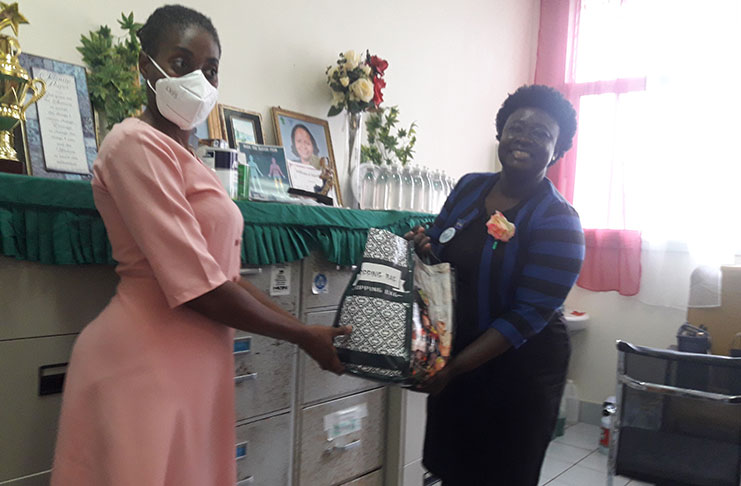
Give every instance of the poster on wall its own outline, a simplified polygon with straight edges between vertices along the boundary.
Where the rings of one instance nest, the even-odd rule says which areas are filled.
[[[92,166],[97,155],[97,145],[93,112],[88,92],[86,72],[83,66],[25,53],[21,53],[18,58],[21,65],[34,77],[40,77],[47,82],[47,92],[40,100],[29,107],[25,114],[23,157],[27,174],[48,178],[71,179],[91,179]]]
[[[83,174],[88,173],[82,124],[77,98],[75,78],[69,74],[35,67],[31,69],[34,77],[45,81],[47,89],[46,95],[37,101],[38,116],[42,146],[46,170]]]

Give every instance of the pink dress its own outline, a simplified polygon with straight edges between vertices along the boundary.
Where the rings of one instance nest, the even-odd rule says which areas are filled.
[[[243,220],[237,206],[230,200],[216,176],[174,140],[138,119],[129,119],[114,127],[102,145],[94,167],[93,194],[110,238],[120,280],[115,296],[99,316],[82,331],[74,347],[65,386],[51,484],[55,486],[232,486],[235,482],[235,429],[232,330],[182,305],[230,280],[238,281]]]

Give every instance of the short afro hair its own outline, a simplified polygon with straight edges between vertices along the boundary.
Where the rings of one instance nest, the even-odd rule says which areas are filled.
[[[179,5],[166,5],[155,10],[149,17],[144,25],[137,33],[143,51],[150,56],[155,56],[157,53],[165,33],[169,32],[174,26],[183,29],[192,26],[197,26],[201,28],[212,35],[221,53],[221,47],[218,34],[210,19],[202,14],[192,9]]]
[[[500,140],[502,131],[507,120],[512,113],[521,108],[538,108],[549,114],[557,123],[559,127],[559,135],[555,146],[554,161],[560,159],[572,146],[572,141],[576,131],[577,124],[576,113],[570,102],[564,98],[560,92],[551,87],[543,85],[526,85],[519,88],[507,97],[500,108],[496,116],[496,128],[497,132],[496,139]]]

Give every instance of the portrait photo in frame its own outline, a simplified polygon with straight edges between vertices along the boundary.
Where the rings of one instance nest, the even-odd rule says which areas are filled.
[[[207,119],[200,124],[196,126],[191,135],[189,141],[189,145],[194,149],[198,147],[200,140],[211,139],[220,139],[225,140],[225,136],[222,132],[218,106],[217,104],[211,111]]]
[[[275,131],[278,143],[284,147],[292,187],[310,192],[320,192],[329,175],[332,181],[331,189],[324,194],[333,199],[334,206],[342,206],[342,199],[340,191],[338,174],[333,151],[329,126],[326,120],[299,113],[286,110],[280,107],[273,107],[272,112]]]
[[[227,140],[229,147],[239,149],[241,143],[254,144],[263,144],[265,143],[262,125],[262,117],[260,113],[246,110],[230,106],[220,104],[217,105],[222,134],[222,138]]]
[[[48,85],[46,95],[29,107],[25,114],[26,121],[22,131],[15,130],[16,135],[23,132],[24,163],[27,175],[72,180],[88,180],[92,178],[92,166],[97,155],[97,146],[94,116],[89,95],[85,68],[82,66],[25,53],[20,53],[19,62],[29,73],[31,77],[44,79]]]

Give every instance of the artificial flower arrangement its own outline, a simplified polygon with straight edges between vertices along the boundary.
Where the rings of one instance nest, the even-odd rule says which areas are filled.
[[[501,212],[497,210],[492,215],[486,224],[488,234],[494,237],[495,241],[491,249],[496,249],[499,241],[506,242],[510,240],[515,234],[515,225],[507,220],[505,216]]]
[[[328,66],[326,71],[328,84],[334,96],[327,116],[334,116],[346,110],[350,113],[357,113],[378,108],[383,101],[382,89],[386,87],[386,83],[383,77],[389,62],[367,52],[363,55],[352,50],[340,54],[335,65]]]

